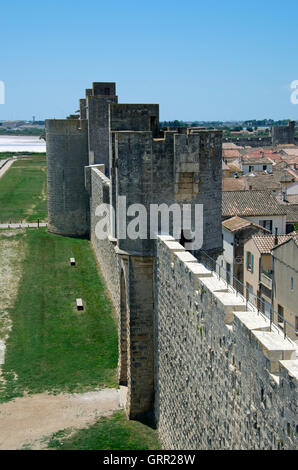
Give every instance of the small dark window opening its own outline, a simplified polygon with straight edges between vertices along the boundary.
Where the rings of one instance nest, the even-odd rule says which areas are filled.
[[[105,90],[105,95],[110,95],[110,88],[105,88],[105,89],[104,92]]]
[[[150,128],[153,137],[157,137],[158,133],[157,118],[156,116],[150,116]]]

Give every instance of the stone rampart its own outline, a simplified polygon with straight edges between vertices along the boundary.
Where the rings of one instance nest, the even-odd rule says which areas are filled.
[[[108,289],[114,306],[118,316],[119,316],[120,295],[120,273],[119,258],[115,251],[116,239],[109,238],[101,241],[96,235],[96,225],[100,219],[96,214],[96,208],[103,203],[109,204],[110,181],[99,168],[105,168],[99,164],[97,168],[96,164],[94,167],[86,167],[85,172],[86,186],[90,191],[90,225],[91,243],[95,253],[97,260],[100,265],[102,274],[106,283]]]
[[[156,246],[155,276],[155,412],[160,436],[163,446],[168,449],[294,449],[297,429],[297,389],[298,367],[295,345],[276,331],[270,331],[270,321],[257,312],[247,311],[245,299],[236,293],[214,274],[208,270],[170,236],[159,236]]]

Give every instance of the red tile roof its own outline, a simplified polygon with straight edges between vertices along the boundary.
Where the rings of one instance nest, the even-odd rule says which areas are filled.
[[[286,215],[286,212],[283,206],[277,202],[271,191],[261,190],[252,190],[248,191],[222,191],[222,217],[230,217],[235,215],[242,216],[273,215]]]
[[[239,151],[239,150],[232,149],[228,149],[228,150],[223,149],[222,154],[224,159],[225,158],[239,158],[241,155]]]
[[[268,232],[269,234],[269,230],[266,229],[261,226],[250,221],[237,216],[235,216],[222,222],[222,226],[228,230],[232,232],[238,231],[248,227],[253,226],[260,229],[260,230],[264,231],[264,233]]]
[[[261,254],[270,254],[271,250],[280,244],[286,242],[293,236],[290,234],[287,235],[278,235],[277,238],[277,244],[275,244],[275,235],[263,235],[265,236],[256,235],[252,236],[252,240],[254,241],[257,248]]]
[[[222,181],[222,191],[227,191],[244,190],[246,185],[245,180],[238,178],[223,178]]]

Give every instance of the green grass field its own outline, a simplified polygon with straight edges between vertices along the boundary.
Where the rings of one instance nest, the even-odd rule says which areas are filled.
[[[160,448],[157,436],[157,431],[137,421],[128,421],[123,411],[119,411],[108,417],[103,417],[93,425],[88,428],[77,431],[68,438],[70,430],[59,431],[52,436],[48,443],[48,449],[73,450],[153,450],[158,450]]]
[[[7,331],[5,362],[1,367],[0,388],[0,404],[26,394],[45,392],[56,394],[62,392],[84,392],[106,387],[117,387],[116,374],[118,354],[117,327],[111,304],[105,292],[105,287],[98,273],[95,258],[88,240],[63,237],[47,233],[46,229],[27,229],[6,234],[0,232],[0,244],[4,239],[6,248],[11,240],[11,250],[17,250],[18,256],[9,258],[16,269],[23,268],[15,302],[7,310],[13,328],[8,332],[7,322],[1,322],[1,304],[0,309],[0,337],[4,338]],[[46,160],[44,155],[35,155],[32,160],[15,162],[0,181],[0,222],[12,222],[45,220],[47,215],[46,186]],[[127,420],[123,411],[101,419],[91,427],[70,434],[71,430],[64,430],[53,435],[48,444],[50,449],[159,449],[157,432],[145,424]],[[77,311],[75,298],[83,298],[84,311]],[[69,257],[75,257],[77,265],[71,268]]]
[[[43,229],[27,229],[25,234],[14,235],[22,238],[26,252],[23,273],[16,302],[9,313],[12,321],[12,328],[6,343],[7,348],[2,374],[4,381],[0,381],[0,401],[7,401],[26,392],[33,393],[48,391],[54,393],[63,392],[80,392],[100,387],[116,387],[117,347],[117,329],[110,302],[105,293],[103,284],[98,274],[95,259],[88,240],[76,239],[56,236],[48,233]],[[82,298],[85,306],[84,311],[76,311],[75,298]],[[74,257],[78,264],[74,267],[70,267],[69,257]]]
[[[0,223],[19,222],[23,221],[34,222],[38,219],[45,221],[47,217],[46,178],[46,156],[41,154],[29,156],[27,160],[20,160],[15,162],[0,180]]]
[[[45,155],[45,153],[39,153],[37,152],[33,154],[29,152],[0,152],[0,160],[11,158],[16,155],[17,156],[22,156],[24,155],[29,156],[33,155],[37,157],[44,157]]]

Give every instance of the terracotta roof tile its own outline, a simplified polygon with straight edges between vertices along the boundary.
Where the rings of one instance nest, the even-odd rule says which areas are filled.
[[[274,248],[280,244],[283,243],[288,240],[293,236],[289,234],[287,235],[278,235],[277,240],[278,238],[278,241],[276,245],[275,242],[275,235],[263,235],[265,236],[254,235],[252,238],[255,243],[256,246],[260,253],[265,254],[269,254],[273,248]]]
[[[282,149],[287,155],[291,156],[298,157],[298,148],[284,148]]]
[[[224,149],[243,149],[243,147],[235,144],[236,143],[228,142],[223,142],[222,147]]]
[[[241,178],[232,178],[228,177],[230,178],[223,178],[222,181],[222,191],[229,191],[244,190],[245,188],[245,181]]]
[[[223,158],[239,158],[241,155],[239,151],[239,150],[234,149],[230,149],[226,150],[224,148],[222,152]]]
[[[237,215],[240,216],[273,215],[285,215],[285,210],[282,205],[277,202],[271,191],[264,191],[253,190],[249,191],[222,191],[222,217],[229,217]]]
[[[290,204],[286,205],[283,205],[283,208],[284,206],[286,212],[287,218],[286,217],[287,222],[298,223],[298,204]]]
[[[222,226],[228,230],[232,232],[238,231],[248,227],[251,226],[257,227],[265,232],[269,232],[268,230],[262,227],[261,226],[250,221],[237,216],[235,216],[222,222]]]

